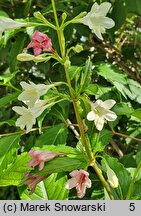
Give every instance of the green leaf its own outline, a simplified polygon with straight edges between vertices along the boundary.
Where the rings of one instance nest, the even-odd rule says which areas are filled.
[[[10,82],[10,80],[14,78],[19,71],[16,71],[11,74],[7,73],[9,74],[0,75],[0,80],[2,80],[5,85],[6,83]]]
[[[85,90],[85,92],[89,95],[93,95],[97,98],[101,97],[102,95],[110,91],[111,91],[111,87],[107,87],[96,84],[89,84],[89,85]]]
[[[15,121],[13,120],[8,120],[0,122],[0,126],[4,125],[5,124],[9,125],[10,126],[15,126]]]
[[[65,115],[67,114],[65,113],[66,114],[63,113],[64,111],[61,106],[58,105],[60,104],[55,104],[57,105],[53,106],[50,112],[50,114],[56,117],[62,121],[63,122],[67,121],[66,120]]]
[[[136,14],[141,15],[141,1],[139,0],[133,0],[135,1],[131,0],[125,0],[126,6],[128,10],[128,12],[131,12]]]
[[[71,158],[63,156],[61,158],[61,156],[59,157],[47,162],[45,165],[43,170],[39,172],[37,168],[33,171],[33,173],[37,173],[42,176],[46,175],[47,173],[49,174],[62,172],[66,171],[70,171],[78,169],[82,169],[87,167],[87,160],[86,162],[85,157],[80,159],[81,158]]]
[[[1,98],[0,99],[0,107],[4,106],[14,100],[17,99],[17,98],[19,94],[19,92],[14,92],[14,93],[6,95],[5,97]]]
[[[136,117],[137,118],[141,121],[141,108],[139,108],[135,110],[132,114],[132,116]]]
[[[78,77],[77,80],[79,78],[81,70],[82,70],[82,67],[74,66],[70,66],[69,71],[71,81],[72,79],[73,81],[74,77]]]
[[[127,154],[120,158],[119,162],[120,162],[127,168],[132,167],[136,167],[136,162],[134,157],[134,153],[129,153],[131,154]]]
[[[108,145],[113,135],[112,132],[105,129],[102,130],[102,131],[94,133],[94,134],[91,141],[93,150],[94,153],[103,151],[105,149],[106,145]]]
[[[33,194],[29,195],[28,189],[25,189],[25,187],[19,187],[20,198],[23,200],[64,200],[68,198],[68,194],[69,190],[65,188],[66,183],[67,179],[67,176],[62,173],[56,174],[58,173],[53,173],[46,179],[38,184],[37,185],[35,190]]]
[[[10,53],[9,59],[9,63],[10,69],[12,72],[15,71],[17,64],[17,55],[21,52],[22,52],[24,46],[25,34],[23,33],[19,33],[17,37],[15,42],[13,43]]]
[[[136,197],[141,197],[141,179],[137,181],[134,183],[134,188],[132,196],[137,198],[136,199],[138,198]]]
[[[137,166],[141,161],[141,151],[139,151],[136,155],[136,160]]]
[[[7,13],[5,11],[1,10],[0,11],[0,18],[1,16],[4,17],[9,17]]]
[[[115,2],[113,6],[113,8],[111,14],[112,19],[115,21],[115,26],[109,31],[114,32],[117,30],[122,26],[125,21],[127,13],[126,10],[126,6],[125,8],[124,2],[120,1],[116,2]],[[119,15],[120,13],[120,17]]]
[[[113,111],[118,115],[125,115],[129,116],[133,113],[134,109],[132,107],[130,103],[126,103],[123,102],[116,104],[112,110]]]
[[[19,147],[20,136],[18,135],[11,135],[13,136],[8,136],[1,138],[0,139],[0,170],[5,169],[7,168],[8,164],[9,164],[15,159],[17,152],[17,151]]]
[[[90,59],[88,59],[85,64],[84,70],[83,83],[82,81],[83,85],[83,90],[88,86],[91,80],[92,70],[92,61],[91,63]]]
[[[127,78],[126,74],[122,73],[120,69],[119,69],[115,66],[108,64],[101,64],[97,66],[96,69],[96,70],[100,76],[104,77],[105,79],[113,83],[114,82],[118,82],[124,84],[128,83],[127,82],[126,78]]]
[[[67,134],[67,127],[63,124],[57,124],[59,125],[55,125],[51,127],[50,127],[46,130],[38,137],[36,142],[35,145],[36,146],[40,146],[40,147],[44,145],[59,145],[57,144],[63,145],[61,144],[65,145],[66,144]]]
[[[82,154],[83,153],[79,151],[75,148],[69,146],[59,145],[55,146],[57,145],[45,145],[40,148],[41,147],[33,147],[33,149],[44,150],[46,150],[54,152],[58,152],[67,153],[68,156],[68,153],[70,158],[70,155],[77,157],[80,157]],[[82,157],[84,157],[83,155]]]
[[[117,159],[109,156],[107,155],[104,156],[110,167],[115,173],[117,176],[119,181],[119,185],[121,189],[122,195],[121,199],[124,200],[127,194],[127,193],[131,180],[131,175],[124,166],[120,163],[119,163]]]
[[[19,185],[21,181],[23,177],[23,175],[24,173],[30,170],[30,169],[27,165],[28,161],[29,163],[30,156],[26,153],[22,153],[24,154],[19,155],[15,161],[14,163],[7,167],[7,169],[0,173],[0,184],[1,188],[3,186],[16,185],[17,187],[18,183]]]

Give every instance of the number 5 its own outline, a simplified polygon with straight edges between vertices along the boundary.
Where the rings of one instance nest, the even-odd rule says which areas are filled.
[[[135,209],[135,203],[130,203],[129,209],[130,211],[134,211]]]

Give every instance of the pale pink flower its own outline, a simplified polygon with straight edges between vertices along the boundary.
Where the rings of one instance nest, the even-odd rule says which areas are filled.
[[[26,49],[33,48],[34,54],[36,56],[38,56],[41,52],[45,52],[47,51],[52,52],[54,51],[52,47],[52,43],[50,38],[45,34],[42,33],[37,30],[33,33],[33,34],[31,38],[31,41],[26,48]]]
[[[80,169],[82,170],[75,170],[70,173],[70,175],[72,178],[67,181],[66,186],[67,189],[71,189],[75,187],[76,187],[77,195],[78,198],[83,198],[86,192],[86,188],[90,188],[91,186],[91,180],[89,178],[89,173],[87,171]]]
[[[34,174],[30,176],[29,177],[28,176],[27,172],[24,176],[25,177],[28,177],[27,179],[23,182],[23,184],[31,186],[30,187],[29,191],[28,189],[30,195],[33,193],[38,183],[42,181],[48,177],[50,175],[40,176],[36,174]]]
[[[29,154],[32,158],[32,159],[28,164],[29,167],[33,168],[38,165],[39,169],[39,171],[43,169],[44,167],[44,163],[53,159],[54,158],[60,156],[58,155],[62,155],[65,153],[57,153],[49,151],[41,150],[31,150],[30,149]]]

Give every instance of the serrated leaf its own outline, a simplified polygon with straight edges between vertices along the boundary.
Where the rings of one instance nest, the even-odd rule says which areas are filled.
[[[127,78],[126,74],[122,73],[121,70],[114,66],[109,64],[101,64],[99,65],[98,65],[96,69],[99,75],[103,77],[107,80],[113,83],[114,82],[118,82],[124,84],[126,84],[127,83],[126,76]]]
[[[46,175],[47,173],[51,174],[53,173],[57,173],[66,171],[70,171],[78,169],[82,169],[86,167],[87,167],[87,162],[85,157],[80,159],[81,158],[71,158],[63,156],[61,157],[55,158],[52,160],[47,162],[45,165],[43,170],[39,172],[37,168],[33,171],[33,173],[37,173],[41,175],[42,176]]]
[[[59,125],[55,125],[49,128],[42,133],[44,134],[42,134],[38,137],[36,142],[35,145],[36,146],[40,146],[40,147],[44,145],[55,145],[62,144],[60,145],[64,144],[64,145],[66,144],[67,134],[67,127],[63,124],[57,124]]]
[[[15,158],[17,153],[17,151],[19,147],[20,136],[18,135],[11,135],[13,136],[9,136],[0,138],[0,168],[1,172],[2,170],[7,168],[8,164],[12,162]]]
[[[83,153],[79,151],[75,148],[68,146],[60,145],[54,146],[56,145],[45,145],[40,148],[41,147],[35,147],[32,149],[45,150],[55,152],[59,152],[66,153],[68,156],[68,154],[71,155],[78,156],[82,154]]]
[[[7,169],[0,173],[0,184],[1,188],[3,186],[15,185],[17,186],[21,181],[23,177],[23,174],[31,169],[27,166],[28,161],[29,163],[30,156],[26,153],[22,153],[24,154],[19,155],[15,161],[15,162],[8,166]]]

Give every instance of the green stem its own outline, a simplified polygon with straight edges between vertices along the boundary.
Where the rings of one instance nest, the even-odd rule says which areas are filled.
[[[54,14],[55,21],[57,30],[57,32],[59,43],[61,53],[62,59],[65,57],[65,45],[64,47],[65,41],[64,36],[62,30],[62,28],[60,28],[57,16],[56,8],[55,5],[55,1],[53,0],[51,0]]]
[[[141,162],[140,162],[135,170],[133,177],[131,182],[126,196],[126,200],[129,200],[131,197],[133,191],[135,180],[136,182],[136,178],[138,174],[140,169],[141,169]]]
[[[89,142],[86,138],[85,133],[83,126],[83,123],[79,114],[77,102],[77,100],[75,97],[72,86],[71,85],[71,81],[69,75],[69,68],[65,63],[67,58],[68,61],[69,57],[65,55],[65,41],[64,37],[63,30],[59,25],[55,4],[55,2],[54,0],[50,0],[52,1],[52,6],[53,8],[56,25],[56,27],[59,43],[60,48],[61,52],[61,55],[64,63],[64,67],[66,78],[68,85],[74,109],[80,133],[82,143],[89,158],[90,163],[93,168],[99,177],[103,185],[107,191],[107,192],[109,195],[110,199],[112,199],[113,201],[114,198],[110,190],[109,186],[103,176],[101,171],[98,167],[96,163],[93,161],[95,161],[93,153],[91,149],[91,145],[90,147]]]
[[[105,180],[105,179],[102,174],[101,170],[100,170],[95,162],[94,161],[91,165],[97,174],[99,178],[101,181],[101,182],[105,188],[111,200],[114,200],[114,198],[111,192],[110,188],[108,184]]]

